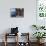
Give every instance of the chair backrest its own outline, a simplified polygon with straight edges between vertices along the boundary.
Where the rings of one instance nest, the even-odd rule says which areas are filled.
[[[14,28],[11,28],[11,34],[19,33],[18,32],[18,27]]]

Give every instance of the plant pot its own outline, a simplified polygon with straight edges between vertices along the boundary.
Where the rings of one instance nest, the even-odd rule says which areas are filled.
[[[37,39],[37,43],[41,44],[42,43],[43,43],[45,39]]]
[[[37,39],[37,43],[40,43],[40,39]]]

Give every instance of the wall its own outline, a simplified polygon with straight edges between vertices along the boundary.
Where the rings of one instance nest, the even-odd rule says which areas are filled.
[[[18,26],[19,28],[19,32],[30,32],[30,35],[32,35],[32,31],[33,32],[31,28],[29,27],[33,24],[36,24],[36,0],[0,0],[0,34],[2,34],[6,32],[10,32],[9,28]],[[24,8],[24,18],[11,18],[10,15],[10,8],[19,8],[17,7],[22,8]]]

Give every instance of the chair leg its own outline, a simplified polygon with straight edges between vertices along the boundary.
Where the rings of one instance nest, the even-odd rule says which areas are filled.
[[[4,43],[5,41],[5,46],[7,46],[7,34],[5,34],[5,40]]]
[[[5,46],[7,46],[7,42],[5,40]]]

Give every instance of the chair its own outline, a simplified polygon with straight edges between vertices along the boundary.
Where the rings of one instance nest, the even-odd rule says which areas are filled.
[[[19,46],[30,46],[29,37],[29,33],[21,33],[22,40],[25,39],[27,40],[25,41],[19,42]]]
[[[18,46],[18,32],[17,34],[12,34],[6,33],[5,36],[5,46],[7,46],[8,45],[7,38],[10,38],[10,36],[17,36],[17,38],[15,38],[16,41],[17,39],[16,44],[15,46]]]
[[[7,38],[14,37],[12,36],[17,36],[17,43],[16,41],[17,44],[16,46],[18,46],[18,32],[18,27],[14,28],[11,28],[11,33],[5,33],[5,46],[7,46],[8,42],[7,43]],[[16,40],[16,38],[14,39]]]

